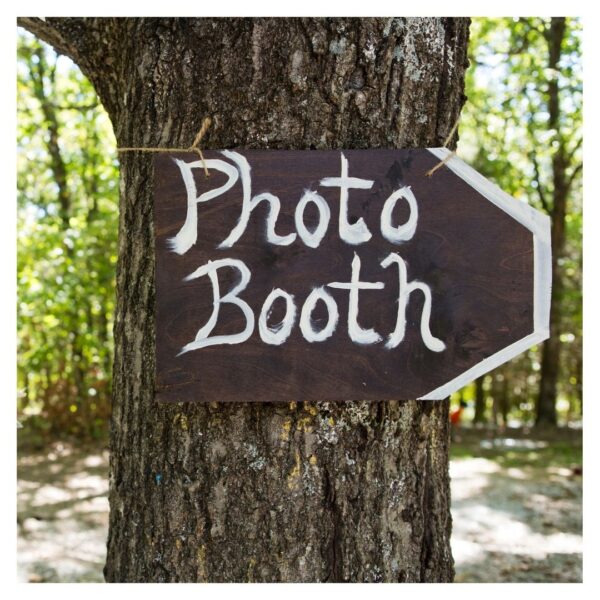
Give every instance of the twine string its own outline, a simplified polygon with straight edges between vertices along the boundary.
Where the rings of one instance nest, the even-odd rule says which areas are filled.
[[[187,148],[152,147],[121,147],[117,148],[118,152],[150,152],[165,153],[188,152],[192,152],[197,154],[201,160],[206,178],[209,178],[210,176],[202,151],[199,145],[211,124],[211,120],[210,117],[206,117],[203,121],[201,128],[196,135],[192,145]]]
[[[206,178],[210,177],[203,153],[199,145],[211,124],[211,117],[206,117],[203,121],[202,125],[195,137],[192,145],[186,148],[158,147],[119,147],[117,152],[150,152],[163,153],[192,152],[197,154],[201,160]],[[426,177],[431,177],[434,173],[451,159],[456,153],[453,149],[445,158],[425,173]],[[441,147],[447,148],[453,137],[457,129],[460,118],[460,114]]]
[[[424,174],[428,177],[431,177],[436,171],[444,165],[456,154],[456,150],[452,150],[446,157],[433,167]],[[457,129],[460,119],[460,115],[459,115],[444,142],[442,147],[447,148],[453,137]]]

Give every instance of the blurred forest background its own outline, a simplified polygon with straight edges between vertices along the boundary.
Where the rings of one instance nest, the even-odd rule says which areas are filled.
[[[118,224],[118,163],[115,141],[108,118],[89,82],[69,59],[57,56],[52,49],[21,30],[18,41],[18,408],[19,422],[40,435],[105,437],[110,409],[113,316]],[[551,339],[454,394],[453,403],[467,403],[462,420],[492,426],[579,424],[582,414],[582,84],[581,25],[576,19],[475,19],[471,28],[471,66],[468,72],[467,97],[460,124],[459,155],[510,194],[549,214],[552,220],[554,270]]]
[[[57,56],[52,48],[20,30],[18,41],[18,163],[18,409],[20,422],[34,432],[52,434],[101,437],[105,435],[110,412],[111,372],[113,351],[112,330],[114,306],[118,223],[118,167],[115,141],[109,120],[90,83],[69,59]]]
[[[548,214],[552,220],[553,284],[550,339],[462,389],[452,397],[451,475],[453,527],[452,544],[457,581],[582,581],[581,447],[582,389],[582,25],[577,18],[474,19],[471,26],[470,59],[466,89],[467,100],[460,121],[458,155],[513,196]],[[24,31],[19,29],[17,62],[18,268],[18,466],[19,580],[24,581],[102,581],[108,518],[108,439],[113,349],[112,333],[117,259],[119,164],[111,125],[90,83],[75,65]]]

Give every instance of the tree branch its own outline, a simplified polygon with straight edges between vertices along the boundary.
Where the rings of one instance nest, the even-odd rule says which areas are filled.
[[[574,157],[577,152],[581,147],[583,142],[583,136],[580,136],[574,146],[569,153],[567,158],[567,162],[569,163],[573,162]]]
[[[48,19],[25,17],[17,17],[17,25],[26,29],[40,39],[54,47],[56,51],[67,56],[78,63],[79,56],[76,47],[65,38],[59,29],[52,23],[57,19]]]
[[[97,108],[100,104],[96,102],[80,105],[76,104],[53,104],[53,107],[57,110],[66,110],[81,111],[81,112]]]
[[[534,179],[537,184],[536,188],[540,202],[545,212],[550,215],[551,213],[551,209],[544,193],[541,180],[541,174],[539,164],[536,157],[535,149],[530,156],[534,169]]]
[[[43,41],[53,46],[57,52],[72,59],[93,84],[102,102],[112,119],[116,116],[120,107],[120,98],[118,80],[118,66],[122,53],[123,45],[127,41],[119,33],[121,29],[120,20],[113,18],[47,18],[19,17],[16,23]]]
[[[583,162],[579,162],[574,168],[571,173],[567,180],[567,185],[566,183],[567,190],[571,190],[570,189],[574,181],[577,176],[582,170],[583,166]]]

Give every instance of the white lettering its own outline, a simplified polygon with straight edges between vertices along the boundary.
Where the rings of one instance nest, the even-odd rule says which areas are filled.
[[[363,329],[358,323],[359,297],[359,290],[364,289],[384,289],[384,282],[360,282],[360,276],[361,260],[355,252],[352,264],[351,283],[333,282],[328,284],[329,287],[340,289],[349,289],[348,332],[352,341],[361,344],[372,344],[381,340],[381,336],[372,329]]]
[[[183,347],[179,354],[180,355],[190,351],[218,344],[238,344],[244,342],[252,335],[255,319],[251,307],[243,300],[236,296],[246,288],[251,278],[251,274],[248,268],[241,260],[227,258],[214,261],[210,261],[186,277],[183,281],[190,281],[207,274],[212,284],[213,294],[213,310],[211,316],[207,322],[197,333],[194,341],[189,343]],[[225,303],[234,304],[240,308],[246,319],[246,326],[242,332],[234,334],[209,337],[213,330],[218,320],[220,305]],[[230,267],[235,268],[241,273],[241,280],[224,297],[220,297],[219,283],[216,271],[222,267]]]
[[[245,157],[238,153],[233,151],[222,151],[223,155],[235,162],[241,178],[243,193],[243,200],[242,211],[238,222],[227,238],[217,247],[222,248],[231,248],[239,239],[246,230],[251,213],[262,201],[267,201],[270,206],[267,221],[267,241],[275,245],[287,246],[294,242],[296,238],[296,233],[291,233],[285,236],[278,235],[275,231],[275,226],[280,210],[280,201],[277,197],[270,193],[262,193],[252,198],[251,195],[251,185],[250,166]]]
[[[318,247],[326,232],[330,221],[330,210],[328,205],[324,198],[316,192],[312,191],[306,190],[298,204],[295,211],[295,223],[298,234],[304,243],[309,247],[314,248]],[[319,223],[313,232],[310,232],[305,225],[303,220],[305,208],[309,202],[314,203],[319,212]]]
[[[320,185],[326,187],[340,187],[339,232],[340,238],[349,244],[356,245],[366,242],[371,239],[372,235],[363,219],[359,218],[355,223],[350,224],[348,220],[348,189],[370,189],[373,185],[373,181],[348,176],[348,161],[341,152],[341,177],[328,177],[321,180]]]
[[[252,211],[264,200],[269,206],[266,227],[266,239],[270,244],[289,246],[298,236],[308,248],[318,248],[327,232],[331,218],[331,211],[325,198],[314,190],[306,189],[296,206],[294,214],[296,232],[281,236],[274,231],[281,208],[280,198],[266,191],[252,197],[250,165],[244,156],[234,151],[222,151],[223,155],[234,164],[212,159],[188,163],[174,159],[182,175],[187,195],[187,213],[185,222],[177,234],[168,240],[173,252],[184,255],[198,240],[198,205],[211,200],[231,189],[240,178],[242,187],[242,207],[238,222],[218,248],[231,248],[246,231]],[[179,354],[217,344],[240,344],[249,339],[254,331],[255,315],[250,305],[238,296],[251,281],[251,272],[242,260],[225,258],[205,263],[183,280],[188,281],[207,275],[211,283],[213,299],[212,312],[207,321],[197,332],[194,340],[183,347]],[[334,281],[312,290],[303,304],[299,320],[300,331],[308,342],[322,342],[334,335],[339,319],[338,305],[326,288],[348,290],[347,328],[349,339],[358,344],[373,344],[382,341],[382,336],[372,328],[363,328],[359,323],[359,299],[361,290],[382,290],[385,286],[382,281],[360,281],[361,259],[355,251],[351,266],[351,281]],[[407,323],[407,310],[411,294],[419,290],[424,297],[420,320],[420,332],[424,345],[433,352],[442,352],[446,347],[445,342],[431,334],[432,292],[429,286],[418,280],[408,281],[407,263],[393,251],[380,264],[384,268],[397,264],[399,287],[395,328],[384,343],[387,348],[396,348],[405,338]],[[420,213],[417,200],[409,185],[390,193],[383,206],[380,218],[381,234],[389,243],[399,244],[414,238]],[[266,298],[258,318],[258,332],[263,343],[279,346],[288,340],[296,323],[298,310],[293,295],[280,288],[274,288]],[[349,176],[348,159],[341,153],[341,177],[327,177],[319,180],[322,187],[340,187],[339,228],[340,239],[351,245],[359,245],[371,239],[372,235],[362,217],[352,224],[348,222],[349,189],[372,189],[373,181]],[[245,318],[243,330],[237,333],[211,336],[218,322],[221,304],[233,304],[240,309]],[[204,167],[226,174],[227,182],[198,196],[193,170]],[[234,268],[240,273],[240,280],[221,298],[218,272],[219,268]],[[407,202],[410,213],[405,222],[396,226],[392,224],[393,213],[400,198]],[[285,314],[279,323],[269,324],[275,302],[281,299],[285,302]],[[306,209],[311,202],[318,209],[318,223],[310,229],[305,222]],[[327,323],[322,327],[312,317],[319,301],[324,303],[327,313]],[[285,264],[294,278],[298,278],[299,267],[290,262]]]
[[[406,262],[396,253],[390,253],[381,263],[382,267],[386,268],[395,262],[398,266],[399,276],[399,290],[397,323],[394,331],[388,338],[386,345],[387,348],[394,348],[398,346],[404,338],[406,327],[406,311],[410,294],[419,289],[424,294],[424,305],[421,315],[420,328],[421,336],[427,348],[435,352],[440,352],[444,350],[446,346],[442,341],[431,334],[429,323],[431,314],[432,296],[430,288],[425,284],[416,280],[409,283],[408,280]]]
[[[381,232],[383,236],[392,243],[397,244],[410,240],[413,236],[416,230],[418,218],[418,207],[416,199],[409,186],[406,186],[397,190],[388,197],[383,207],[381,215]],[[408,220],[402,225],[395,227],[392,224],[392,213],[398,199],[403,198],[409,203],[410,213]]]
[[[280,345],[286,341],[290,334],[295,321],[296,313],[296,306],[294,302],[294,296],[277,287],[266,298],[261,311],[258,324],[260,336],[263,342],[274,345]],[[286,311],[284,317],[280,323],[274,326],[269,326],[267,321],[272,311],[272,305],[277,298],[284,298],[286,305]]]
[[[204,161],[207,169],[214,169],[225,173],[228,177],[227,182],[221,186],[197,196],[197,190],[193,174],[193,169],[204,167],[202,161],[197,161],[189,163],[178,159],[173,159],[180,169],[187,193],[187,212],[184,224],[176,236],[168,240],[170,248],[179,255],[184,254],[196,243],[198,231],[197,212],[197,205],[210,200],[228,191],[236,182],[238,178],[238,172],[236,168],[228,163],[217,159],[211,159]]]
[[[319,287],[314,289],[307,298],[301,311],[300,326],[301,331],[305,339],[309,342],[320,342],[329,338],[334,332],[338,323],[339,315],[337,305],[333,297],[323,287]],[[311,316],[315,308],[316,304],[320,300],[324,302],[328,311],[328,321],[325,327],[319,331],[315,331],[311,318]]]

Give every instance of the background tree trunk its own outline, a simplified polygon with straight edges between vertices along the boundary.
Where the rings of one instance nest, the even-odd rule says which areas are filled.
[[[484,388],[485,375],[475,381],[474,417],[473,422],[480,425],[486,421],[486,398]]]
[[[318,403],[262,404],[258,403],[161,405],[154,403],[154,268],[151,157],[141,154],[121,155],[121,193],[110,479],[110,527],[105,577],[110,581],[451,581],[453,574],[448,466],[448,402]],[[468,34],[468,19],[22,19],[20,23],[76,60],[96,87],[111,117],[119,145],[125,146],[188,146],[206,115],[214,122],[204,142],[205,148],[346,148],[440,146],[462,108]]]
[[[557,398],[557,386],[560,364],[561,306],[564,292],[563,271],[561,264],[564,255],[566,240],[566,224],[567,202],[574,175],[568,175],[569,160],[565,146],[565,139],[561,132],[561,106],[558,76],[549,78],[547,90],[548,122],[548,129],[555,132],[555,136],[557,149],[552,159],[552,206],[548,207],[551,220],[552,267],[552,292],[550,312],[550,336],[544,343],[542,350],[540,386],[536,409],[536,426],[557,426],[556,402]],[[545,35],[548,46],[548,70],[558,73],[566,27],[566,17],[556,17],[551,20],[550,27],[546,30]]]

